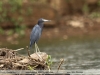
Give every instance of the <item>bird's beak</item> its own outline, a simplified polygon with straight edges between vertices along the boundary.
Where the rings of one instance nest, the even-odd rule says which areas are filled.
[[[43,19],[44,22],[48,21],[52,21],[50,20]]]

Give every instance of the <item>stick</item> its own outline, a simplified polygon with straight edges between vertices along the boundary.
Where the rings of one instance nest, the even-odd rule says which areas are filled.
[[[28,46],[26,46],[27,52],[28,52],[28,56],[31,57],[30,55],[30,51]]]
[[[19,51],[24,49],[25,48],[22,48],[14,50],[15,51]]]
[[[58,68],[57,73],[58,71],[59,70],[61,66],[64,61],[64,59],[60,59],[60,62]]]

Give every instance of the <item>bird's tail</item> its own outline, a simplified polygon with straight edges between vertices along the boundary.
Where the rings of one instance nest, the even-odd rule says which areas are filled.
[[[29,46],[29,49],[31,49],[33,48]]]
[[[32,43],[30,41],[29,49],[32,49]]]

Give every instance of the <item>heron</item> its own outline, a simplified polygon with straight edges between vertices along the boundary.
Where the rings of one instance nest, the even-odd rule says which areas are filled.
[[[35,43],[35,48],[36,52],[40,52],[39,48],[37,44],[38,41],[41,36],[43,29],[44,24],[43,23],[48,21],[52,21],[51,20],[47,20],[42,18],[40,18],[37,23],[33,28],[30,35],[30,47],[31,49],[33,44],[34,45]]]

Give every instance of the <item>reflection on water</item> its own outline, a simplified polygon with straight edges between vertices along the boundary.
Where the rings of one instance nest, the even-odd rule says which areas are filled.
[[[100,68],[100,63],[99,65],[100,61],[100,39],[94,38],[70,38],[66,40],[56,40],[58,39],[54,40],[47,40],[49,41],[43,40],[41,39],[38,44],[41,51],[47,52],[48,54],[52,56],[53,66],[52,64],[52,69],[57,69],[57,67],[59,63],[58,63],[62,57],[65,60],[61,68],[64,69],[70,70],[73,69],[98,69]],[[7,48],[14,48],[16,49],[21,47],[25,47],[29,42],[27,42],[23,41],[22,43],[21,41],[21,44],[16,46],[12,45],[14,46],[10,46]],[[26,54],[27,51],[25,50],[21,51],[19,52],[25,54]],[[32,51],[33,53],[34,51],[34,47]]]

